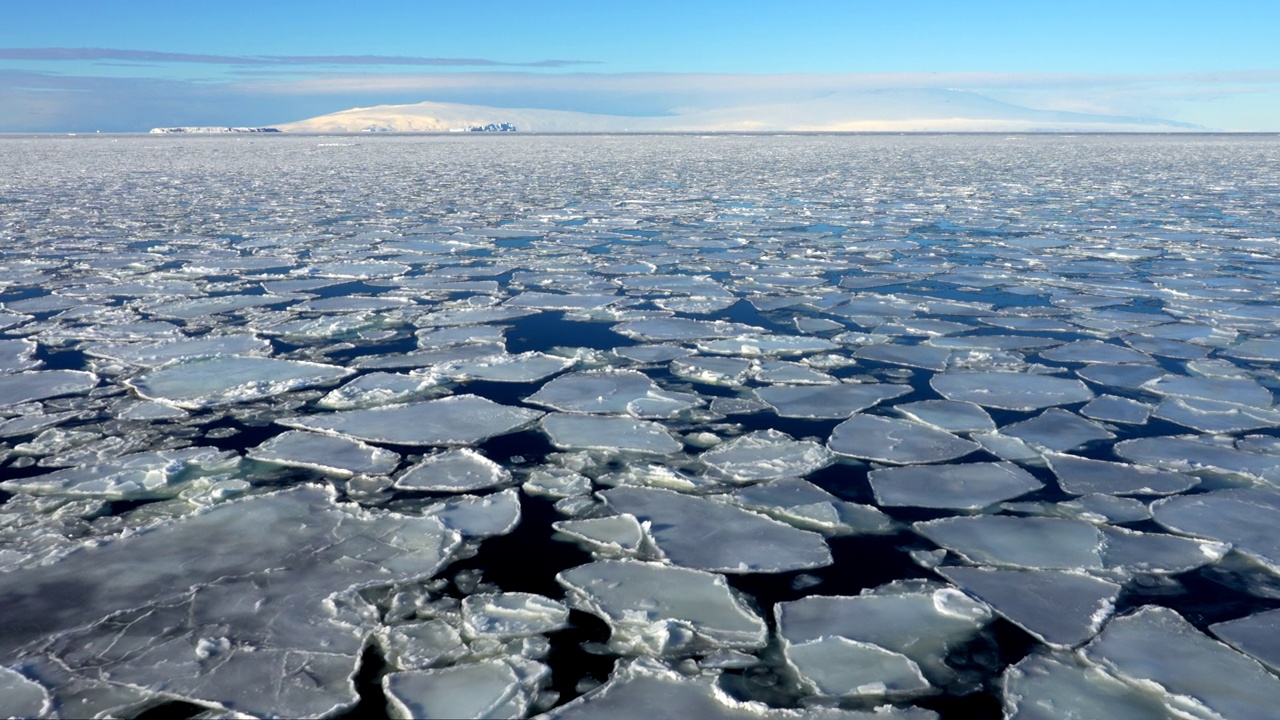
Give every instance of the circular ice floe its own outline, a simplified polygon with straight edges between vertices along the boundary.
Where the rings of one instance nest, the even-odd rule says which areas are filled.
[[[949,400],[966,401],[986,407],[1020,411],[1030,411],[1048,407],[1092,400],[1095,395],[1079,380],[1051,376],[1016,373],[974,372],[970,373],[945,373],[936,375],[929,381],[933,389]]]

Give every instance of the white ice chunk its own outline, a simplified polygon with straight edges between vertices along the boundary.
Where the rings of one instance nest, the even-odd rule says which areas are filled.
[[[1273,408],[1263,408],[1199,398],[1169,398],[1160,404],[1152,414],[1156,417],[1205,433],[1226,434],[1276,427],[1280,427],[1280,410]]]
[[[1058,408],[1050,408],[1033,418],[1000,428],[1002,434],[1018,438],[1030,444],[1056,451],[1063,451],[1076,448],[1091,442],[1113,439],[1115,435],[1098,424],[1082,418],[1074,413]]]
[[[1165,372],[1157,366],[1134,364],[1125,365],[1097,364],[1078,370],[1076,374],[1085,379],[1108,388],[1118,388],[1132,390],[1141,389],[1145,383],[1164,376]]]
[[[542,419],[541,426],[553,445],[561,449],[613,449],[630,452],[661,454],[670,454],[681,450],[682,444],[662,425],[655,422],[628,417],[583,415],[563,413],[550,413]]]
[[[1076,572],[1049,570],[1011,570],[965,567],[943,567],[936,571],[970,594],[991,606],[996,612],[1049,645],[1063,648],[1074,647],[1091,639],[1114,610],[1115,601],[1121,589],[1120,585]]]
[[[437,518],[448,528],[470,538],[487,538],[506,534],[514,530],[521,520],[521,506],[518,493],[513,487],[503,491],[483,496],[463,495],[432,505],[424,510],[423,515]]]
[[[1110,422],[1130,424],[1143,424],[1147,422],[1152,410],[1151,406],[1131,399],[1108,395],[1102,395],[1087,403],[1081,410],[1081,414],[1092,419]]]
[[[854,353],[855,358],[924,369],[939,372],[945,370],[952,354],[950,349],[925,345],[885,344],[887,345],[873,345],[861,348]]]
[[[601,560],[560,572],[555,578],[566,590],[566,602],[570,607],[597,615],[611,625],[610,648],[617,653],[665,656],[683,656],[724,648],[752,650],[764,647],[768,638],[764,621],[736,598],[721,575],[702,571],[653,563],[621,560]]]
[[[1120,345],[1093,339],[1072,342],[1039,353],[1042,358],[1059,362],[1097,363],[1108,364],[1144,363],[1153,363],[1154,359],[1145,353]]]
[[[1199,479],[1192,476],[1157,469],[1146,466],[1097,460],[1059,453],[1046,453],[1044,457],[1063,491],[1073,495],[1086,495],[1096,493],[1115,495],[1170,495],[1180,493],[1199,484]]]
[[[890,531],[893,525],[890,518],[874,507],[841,500],[810,482],[794,478],[785,478],[750,486],[734,492],[731,498],[733,502],[799,528],[834,535],[862,533],[882,533]]]
[[[1280,526],[1274,521],[1280,510],[1280,491],[1268,488],[1233,488],[1206,493],[1171,497],[1157,501],[1152,507],[1156,522],[1175,532],[1212,539],[1231,544],[1235,550],[1257,559],[1272,569],[1280,568]]]
[[[828,442],[828,447],[835,453],[865,459],[898,464],[931,463],[948,461],[967,455],[979,449],[979,444],[927,425],[906,420],[870,415],[855,415],[836,426]]]
[[[284,426],[378,442],[410,446],[441,446],[478,444],[489,438],[523,429],[542,416],[541,412],[523,408],[505,406],[474,395],[460,395],[429,401],[378,408],[299,416],[276,421]]]
[[[436,573],[450,558],[460,539],[433,519],[374,512],[336,503],[332,493],[310,486],[213,505],[209,510],[66,554],[55,562],[10,571],[0,594],[7,611],[0,619],[0,661],[8,663],[34,652],[51,654],[74,672],[111,682],[146,687],[153,692],[227,708],[238,713],[300,717],[322,715],[353,706],[358,698],[350,679],[357,665],[367,631],[349,623],[328,598],[364,586],[416,581]],[[77,593],[49,592],[54,587],[77,587]]]
[[[835,459],[824,446],[809,440],[795,440],[786,434],[775,430],[765,430],[742,435],[722,443],[700,455],[700,459],[732,482],[752,482],[787,477],[801,477],[831,464]]]
[[[525,661],[519,663],[496,659],[459,664],[445,668],[405,671],[386,674],[381,685],[388,697],[389,715],[406,720],[413,718],[526,718],[541,686],[549,676],[551,670],[540,663]]]
[[[352,370],[331,365],[253,356],[218,356],[168,364],[126,381],[141,397],[191,410],[264,399],[298,389],[331,383],[352,374]]]
[[[737,337],[698,342],[697,347],[704,352],[752,357],[769,356],[800,355],[831,351],[840,348],[838,344],[816,337],[786,335],[746,335]]]
[[[1168,694],[1166,702],[1190,715],[1202,716],[1212,712],[1223,719],[1256,720],[1280,718],[1280,679],[1263,668],[1258,662],[1203,634],[1174,611],[1163,607],[1146,606],[1131,614],[1113,619],[1096,639],[1084,649],[1085,657],[1130,683],[1159,687]]]
[[[1142,389],[1157,394],[1177,397],[1210,400],[1260,408],[1270,408],[1275,404],[1273,393],[1253,379],[1241,378],[1218,378],[1166,375],[1143,383]]]
[[[759,382],[775,384],[818,385],[835,385],[839,383],[838,379],[826,373],[817,371],[806,365],[795,362],[771,360],[761,361],[754,374],[754,379]]]
[[[1185,572],[1216,562],[1224,556],[1230,548],[1230,544],[1206,540],[1201,540],[1158,533],[1144,533],[1116,527],[1101,526],[1104,537],[1103,556],[1105,568],[1132,572],[1172,574]]]
[[[541,595],[522,592],[500,592],[470,595],[462,600],[462,619],[464,635],[469,638],[486,638],[509,639],[545,634],[568,626],[569,609],[561,603]]]
[[[413,375],[379,372],[373,372],[362,375],[331,391],[316,402],[316,406],[323,409],[336,410],[362,409],[417,400],[429,399],[433,395],[448,392],[439,387],[440,379]]]
[[[811,642],[826,637],[840,637],[877,646],[907,656],[919,666],[923,674],[933,684],[944,685],[955,679],[955,672],[945,664],[944,658],[950,650],[970,641],[995,618],[986,606],[973,600],[955,588],[916,582],[890,585],[855,596],[811,596],[774,605],[778,636],[787,644]]]
[[[902,698],[925,693],[930,690],[930,685],[921,673],[919,666],[905,655],[887,650],[876,645],[837,636],[833,636],[800,643],[787,643],[785,650],[785,656],[807,690],[818,695],[838,697],[883,697]]]
[[[599,493],[610,506],[620,512],[634,515],[642,522],[651,522],[651,535],[665,557],[675,564],[696,569],[735,573],[772,573],[826,566],[832,561],[829,549],[821,535],[799,529],[725,502],[658,489],[621,487]]]
[[[663,363],[694,354],[694,350],[680,346],[659,344],[651,345],[622,346],[614,348],[613,352],[622,357],[641,363]]]
[[[471,448],[453,448],[440,453],[428,456],[398,477],[393,485],[398,489],[437,492],[466,492],[499,486],[510,482],[512,477],[509,471]]]
[[[772,407],[779,416],[810,419],[838,419],[847,418],[879,403],[909,393],[911,388],[905,385],[882,383],[869,383],[865,384],[845,383],[837,385],[802,386],[774,385],[756,389],[757,396]]]
[[[965,372],[935,374],[929,382],[933,389],[949,400],[972,402],[982,406],[1009,410],[1030,411],[1053,406],[1077,403],[1093,399],[1093,393],[1079,380],[1052,376],[1017,373]]]
[[[649,551],[648,545],[652,542],[648,532],[635,516],[624,513],[616,516],[559,521],[552,524],[555,530],[583,546],[599,558],[615,558],[640,557]]]
[[[37,346],[36,342],[25,339],[0,339],[0,374],[12,373],[39,367],[42,363],[34,357]]]
[[[565,412],[623,414],[649,418],[667,418],[700,404],[700,400],[693,394],[664,391],[645,374],[632,370],[575,372],[553,379],[526,400],[531,403],[541,405]]]
[[[893,406],[893,410],[913,419],[953,433],[994,431],[997,427],[989,414],[975,403],[946,400],[925,400]]]
[[[359,473],[385,474],[394,470],[401,458],[397,453],[371,446],[356,440],[300,431],[287,431],[248,451],[247,456],[256,460],[288,466],[314,469],[323,473],[346,477]]]
[[[241,459],[236,453],[209,447],[195,447],[175,450],[153,451],[129,454],[91,464],[67,468],[44,474],[4,481],[0,486],[11,492],[130,499],[162,498],[175,496],[199,478],[218,475],[235,469]]]
[[[1157,690],[1120,681],[1097,666],[1074,654],[1063,654],[1033,654],[1007,669],[1002,677],[1005,717],[1009,720],[1091,720],[1097,718],[1123,718],[1127,720],[1168,720],[1179,715],[1162,700],[1166,696]]]
[[[1209,627],[1210,632],[1223,641],[1258,660],[1274,672],[1280,673],[1280,610],[1269,610],[1233,620],[1217,623]]]
[[[1101,545],[1103,537],[1098,529],[1088,522],[1056,518],[985,516],[955,517],[915,523],[913,529],[942,547],[957,553],[976,564],[1035,569],[1102,569]]]
[[[479,380],[495,382],[528,383],[537,381],[564,370],[573,365],[574,361],[569,358],[558,357],[539,352],[532,351],[514,355],[504,354],[485,357],[473,360],[452,362],[437,367],[433,371],[456,380]]]
[[[708,384],[735,387],[743,385],[756,367],[752,361],[741,358],[697,356],[672,360],[670,368],[673,375],[690,380]]]
[[[246,334],[230,334],[226,335],[209,335],[156,342],[124,343],[90,343],[82,349],[87,355],[111,359],[135,365],[154,367],[173,361],[228,355],[268,355],[272,346],[267,340]]]
[[[977,510],[1042,488],[1043,484],[1033,476],[1012,463],[983,462],[963,464],[909,466],[878,469],[870,472],[868,478],[878,505],[970,510]]]
[[[695,340],[731,337],[746,333],[761,332],[763,329],[743,324],[720,321],[709,321],[670,317],[629,321],[613,326],[614,331],[624,336],[639,340],[660,342],[676,340]]]
[[[1114,445],[1114,452],[1125,459],[1175,471],[1213,472],[1255,480],[1261,480],[1274,484],[1280,483],[1280,457],[1250,451],[1214,442],[1204,438],[1183,436],[1173,437],[1160,437],[1138,438],[1123,441]]]
[[[66,395],[85,393],[98,385],[99,379],[97,375],[88,372],[68,370],[34,370],[0,375],[0,407],[12,406],[27,402]]]

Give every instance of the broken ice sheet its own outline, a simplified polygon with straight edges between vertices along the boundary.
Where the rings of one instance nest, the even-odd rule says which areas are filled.
[[[340,477],[347,477],[359,473],[385,474],[394,470],[401,459],[397,453],[371,446],[357,440],[300,431],[287,431],[248,451],[247,456],[252,459],[286,466],[307,468]]]
[[[39,653],[50,653],[78,675],[148,688],[158,693],[254,715],[313,716],[353,706],[358,698],[351,681],[368,629],[350,624],[350,616],[338,614],[326,598],[356,587],[412,581],[432,575],[448,562],[460,539],[436,520],[370,511],[336,503],[332,492],[308,486],[224,503],[203,512],[152,527],[129,536],[72,551],[54,562],[12,571],[0,594],[9,611],[0,620],[0,661],[8,663]],[[245,678],[277,678],[275,683],[247,682]],[[73,594],[50,589],[79,587]]]
[[[674,564],[697,569],[734,573],[772,573],[826,566],[833,560],[822,535],[802,530],[719,500],[691,496],[660,489],[621,487],[599,493],[612,508],[650,523],[651,535],[664,556]]]
[[[340,410],[363,409],[418,400],[424,400],[448,394],[449,390],[439,385],[442,379],[434,377],[381,372],[373,372],[362,375],[331,391],[316,402],[316,406],[323,409]]]
[[[597,449],[656,454],[671,454],[679,451],[683,445],[662,425],[655,422],[626,417],[582,415],[563,413],[551,413],[542,418],[541,427],[555,447],[562,449]]]
[[[686,656],[724,648],[754,650],[766,646],[767,632],[764,621],[733,594],[723,576],[699,570],[628,560],[600,560],[563,571],[555,577],[566,590],[565,602],[569,607],[596,615],[609,624],[611,632],[609,645],[614,652],[627,655]]]
[[[786,644],[784,652],[788,663],[798,676],[805,689],[817,695],[837,697],[876,697],[903,698],[926,693],[931,690],[931,686],[921,673],[919,666],[905,655],[887,650],[876,645],[831,635],[810,641]]]
[[[194,447],[174,450],[151,451],[124,455],[94,463],[23,478],[15,478],[0,482],[0,486],[9,491],[36,494],[100,497],[118,499],[155,499],[175,496],[196,481],[235,470],[241,460],[235,452],[209,447]]]
[[[732,387],[742,386],[753,372],[755,368],[754,362],[741,358],[696,356],[673,360],[670,365],[672,375],[695,382]]]
[[[1157,688],[1149,688],[1119,680],[1096,665],[1073,653],[1031,654],[1006,670],[1001,679],[1006,717],[1010,720],[1058,720],[1114,717],[1129,720],[1166,720],[1178,716],[1172,707],[1164,703],[1165,695]]]
[[[0,716],[11,718],[53,717],[54,706],[47,690],[42,685],[11,668],[0,666]]]
[[[462,624],[464,636],[470,638],[486,638],[507,639],[546,634],[568,626],[569,610],[561,603],[541,595],[523,592],[499,592],[468,595],[462,602]]]
[[[253,356],[218,356],[168,364],[125,381],[141,397],[191,410],[252,401],[271,397],[294,390],[331,383],[352,374],[352,370],[331,365]]]
[[[986,515],[969,517],[955,517],[915,523],[913,529],[940,546],[957,553],[976,564],[1035,569],[1102,569],[1101,547],[1103,538],[1099,530],[1087,522],[1063,519],[1030,517],[1026,518]]]
[[[964,372],[937,373],[930,380],[930,386],[948,400],[972,402],[981,406],[1008,410],[1029,411],[1055,406],[1087,401],[1093,399],[1093,393],[1079,380],[1051,376],[1020,373]]]
[[[701,454],[698,458],[731,482],[746,483],[786,477],[801,477],[834,463],[834,457],[822,444],[809,440],[795,440],[785,433],[771,429],[746,434],[730,439]]]
[[[878,505],[937,508],[963,510],[977,510],[1042,488],[1043,484],[1024,470],[1011,463],[975,463],[938,465],[920,465],[878,469],[870,472],[868,478]]]
[[[995,431],[996,426],[989,414],[975,403],[946,400],[925,400],[916,402],[896,405],[892,409],[910,418],[954,433]]]
[[[748,357],[798,355],[830,351],[840,348],[837,344],[820,338],[789,335],[746,335],[737,337],[696,342],[698,348],[704,352]]]
[[[1211,473],[1224,475],[1230,478],[1242,478],[1274,484],[1280,483],[1280,456],[1255,452],[1243,447],[1236,447],[1216,441],[1212,438],[1199,436],[1161,436],[1137,438],[1118,442],[1113,451],[1122,458],[1164,469],[1182,472]]]
[[[506,354],[495,355],[471,360],[463,360],[447,363],[434,368],[435,372],[455,380],[478,380],[494,382],[528,383],[537,381],[571,367],[575,362],[571,359],[549,355],[541,352],[531,351],[514,355]]]
[[[1211,625],[1209,629],[1216,637],[1261,662],[1274,672],[1280,672],[1280,610],[1269,610],[1244,617]]]
[[[620,661],[607,683],[597,689],[547,713],[548,720],[573,720],[607,717],[617,720],[649,720],[653,718],[696,718],[706,720],[937,720],[937,714],[920,708],[899,709],[888,705],[865,711],[845,710],[832,707],[803,707],[799,709],[771,708],[760,703],[736,700],[718,686],[716,674],[706,673],[692,677],[675,671],[663,664],[647,658]]]
[[[1133,363],[1154,363],[1154,359],[1147,354],[1122,345],[1104,342],[1099,340],[1088,339],[1073,342],[1040,352],[1042,358],[1058,362],[1118,364]]]
[[[1059,453],[1045,453],[1044,458],[1055,475],[1062,490],[1073,495],[1086,495],[1094,493],[1117,495],[1170,495],[1180,493],[1199,484],[1199,479],[1189,475],[1156,469],[1146,466],[1097,460]]]
[[[0,374],[4,374],[33,369],[40,366],[42,362],[33,358],[38,345],[31,340],[23,339],[0,339]]]
[[[394,487],[404,490],[439,492],[464,492],[500,486],[511,481],[512,477],[509,471],[471,448],[453,448],[440,453],[428,456],[395,479]]]
[[[729,497],[732,502],[804,530],[811,530],[830,535],[840,535],[860,533],[883,533],[891,530],[893,523],[889,517],[874,507],[841,500],[810,482],[795,478],[784,478],[750,486],[736,491]]]
[[[481,496],[473,495],[462,495],[430,505],[421,511],[427,516],[438,518],[446,528],[455,531],[468,538],[487,538],[506,534],[514,530],[521,520],[522,510],[518,493],[513,487],[499,492]]]
[[[1089,418],[1109,422],[1141,425],[1147,422],[1152,410],[1151,406],[1131,399],[1108,395],[1101,395],[1088,403],[1080,410],[1081,414]]]
[[[389,673],[382,678],[382,687],[387,696],[389,714],[395,718],[517,718],[528,715],[540,687],[550,674],[550,669],[540,663],[491,659],[460,664],[438,669],[412,670]]]
[[[1049,408],[1036,417],[1000,428],[1002,434],[1018,438],[1031,445],[1057,451],[1069,450],[1097,441],[1113,439],[1115,435],[1100,425],[1060,408]]]
[[[852,417],[836,426],[827,445],[834,453],[870,460],[899,464],[934,463],[957,459],[980,449],[980,445],[930,426],[902,419],[860,414]]]
[[[999,614],[1051,646],[1066,648],[1077,646],[1092,638],[1112,612],[1121,588],[1119,584],[1095,578],[1077,571],[1039,570],[1009,570],[967,567],[942,567],[936,571],[991,607]]]
[[[986,605],[973,600],[957,589],[929,582],[907,581],[882,586],[857,596],[811,596],[775,605],[777,632],[784,645],[806,643],[828,637],[841,637],[905,655],[918,665],[924,676],[934,685],[945,685],[956,679],[956,672],[944,662],[949,651],[971,641],[994,617]]]
[[[279,424],[289,427],[360,439],[367,441],[413,446],[475,445],[489,438],[523,429],[541,417],[543,413],[530,409],[506,406],[470,394],[386,407],[307,415],[277,420]]]
[[[667,418],[700,404],[701,400],[696,395],[664,391],[645,374],[632,370],[576,372],[557,377],[544,385],[538,392],[528,398],[528,402],[564,412],[626,414],[644,418]]]
[[[1280,410],[1273,408],[1263,408],[1199,398],[1175,398],[1167,399],[1153,410],[1152,416],[1205,433],[1223,434],[1236,433],[1280,426]]]
[[[4,374],[0,374],[0,408],[16,405],[32,401],[72,394],[82,394],[96,387],[99,382],[98,376],[88,372],[69,370],[35,370]]]
[[[82,349],[87,355],[118,360],[126,363],[148,367],[156,367],[172,361],[227,355],[268,355],[272,347],[268,341],[249,334],[236,334],[218,335],[209,334],[197,337],[154,342],[124,343],[88,343]]]
[[[1206,493],[1170,497],[1155,502],[1152,507],[1156,521],[1162,526],[1174,532],[1217,540],[1231,545],[1233,549],[1256,559],[1272,569],[1280,568],[1280,528],[1275,521],[1276,513],[1280,511],[1280,491],[1268,488],[1233,488]]]
[[[743,324],[721,321],[709,321],[671,317],[629,321],[615,325],[612,329],[621,335],[638,340],[659,342],[672,341],[697,340],[732,337],[740,334],[761,332],[763,329]]]
[[[647,530],[635,516],[625,513],[608,517],[558,521],[552,524],[556,532],[572,540],[592,553],[597,559],[616,558],[650,559],[642,556],[652,554],[652,541]]]
[[[911,392],[910,386],[885,383],[843,383],[836,385],[773,385],[756,389],[756,395],[763,401],[771,406],[780,417],[811,419],[844,419],[882,402]]]
[[[1242,719],[1280,718],[1280,680],[1251,658],[1203,634],[1172,609],[1145,605],[1134,613],[1113,619],[1096,639],[1084,648],[1084,657],[1127,682],[1163,690],[1167,704],[1188,715]]]

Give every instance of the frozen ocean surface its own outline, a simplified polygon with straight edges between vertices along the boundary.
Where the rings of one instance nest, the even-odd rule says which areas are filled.
[[[0,717],[353,717],[1096,718],[1278,718],[1280,710],[1280,138],[1269,136],[518,136],[0,137]]]

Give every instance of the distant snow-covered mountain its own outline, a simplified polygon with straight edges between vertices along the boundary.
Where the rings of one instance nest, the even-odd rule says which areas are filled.
[[[761,132],[822,131],[915,132],[925,131],[998,132],[1175,132],[1201,129],[1195,126],[1160,119],[1042,110],[1004,103],[974,92],[930,89],[885,89],[836,92],[813,98],[789,102],[767,102],[706,109],[676,110],[662,116],[631,116],[526,108],[507,108],[432,102],[357,108],[275,126],[286,132],[339,133],[370,132],[444,132],[507,124],[525,132],[681,132],[750,131]]]

